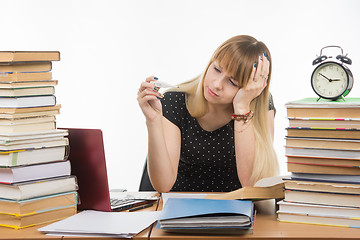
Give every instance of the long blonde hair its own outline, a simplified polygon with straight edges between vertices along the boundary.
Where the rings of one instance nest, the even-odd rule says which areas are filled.
[[[249,80],[254,64],[262,54],[266,53],[270,62],[270,70],[267,85],[261,94],[251,102],[250,107],[254,114],[253,124],[255,137],[255,155],[253,172],[250,177],[250,182],[253,184],[260,179],[266,177],[274,176],[278,174],[278,163],[276,154],[273,145],[271,133],[268,124],[267,114],[269,106],[269,88],[271,77],[272,61],[270,52],[265,44],[250,36],[244,35],[240,35],[230,38],[218,47],[212,56],[203,74],[187,82],[180,84],[177,90],[186,93],[186,105],[189,112],[193,117],[198,118],[204,116],[207,112],[207,102],[204,96],[203,85],[205,75],[212,62],[217,61],[238,83],[240,88],[245,87]]]

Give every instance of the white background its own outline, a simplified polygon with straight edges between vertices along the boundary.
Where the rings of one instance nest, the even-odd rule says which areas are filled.
[[[147,133],[144,119],[136,100],[139,84],[149,75],[156,75],[160,80],[175,84],[190,79],[202,72],[214,50],[223,42],[234,35],[245,34],[251,35],[266,43],[272,54],[273,62],[273,71],[271,89],[277,110],[275,122],[275,146],[281,166],[281,174],[287,174],[284,153],[284,139],[287,123],[284,105],[287,101],[316,96],[311,89],[310,78],[313,68],[311,64],[322,47],[329,45],[340,45],[353,61],[351,68],[356,83],[349,97],[360,97],[360,36],[359,32],[360,14],[360,1],[352,0],[306,0],[298,1],[286,0],[276,1],[264,0],[252,1],[230,0],[95,0],[64,0],[60,1],[42,0],[0,0],[0,17],[1,27],[0,50],[57,50],[61,52],[61,61],[53,63],[53,76],[60,81],[56,91],[58,102],[62,104],[61,113],[58,117],[58,127],[99,128],[103,130],[110,188],[126,188],[133,191],[137,191],[147,150]],[[341,52],[336,49],[324,52],[328,55],[336,55]]]

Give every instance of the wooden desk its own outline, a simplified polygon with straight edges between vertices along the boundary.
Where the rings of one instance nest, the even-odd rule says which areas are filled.
[[[213,240],[220,239],[256,239],[260,240],[267,239],[273,239],[296,240],[305,239],[309,240],[318,239],[324,240],[331,239],[360,239],[360,229],[314,225],[305,224],[285,223],[277,221],[273,202],[260,202],[255,205],[258,210],[255,220],[253,233],[239,236],[216,236],[194,235],[182,235],[165,233],[160,229],[153,228],[151,234],[151,239],[158,240],[170,240],[181,239],[192,240],[209,239]],[[0,239],[24,239],[28,240],[51,239],[80,240],[85,238],[65,237],[57,237],[47,236],[37,231],[38,227],[33,227],[20,230],[16,230],[0,227]],[[136,236],[134,239],[148,239],[150,228],[147,228]],[[96,240],[104,239],[105,240],[110,240],[110,238],[90,238]],[[156,209],[154,204],[153,208],[146,209],[147,211]]]
[[[49,239],[54,239],[52,240],[58,239],[62,239],[62,237],[59,237],[47,236],[36,230],[39,228],[44,226],[46,225],[40,225],[35,227],[31,227],[19,230],[9,229],[11,228],[0,227],[0,239],[19,239],[24,240],[22,239],[30,240]]]

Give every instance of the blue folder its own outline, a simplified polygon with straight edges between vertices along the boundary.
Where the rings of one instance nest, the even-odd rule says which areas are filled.
[[[201,227],[201,229],[212,229],[222,230],[226,229],[231,230],[231,229],[236,230],[248,230],[252,228],[254,206],[252,201],[244,200],[223,200],[201,199],[169,198],[166,203],[159,218],[160,226],[161,229],[169,231],[170,230],[180,230],[184,232],[187,230],[196,229],[200,229],[199,227],[180,227],[182,226],[169,228],[161,226],[162,222],[173,219],[178,219],[199,217],[220,216],[238,216],[246,219],[250,222],[247,226],[237,227],[221,226],[221,222],[218,226],[210,227]]]

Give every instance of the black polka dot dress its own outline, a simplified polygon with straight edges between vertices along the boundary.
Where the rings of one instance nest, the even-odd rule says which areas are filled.
[[[190,115],[186,107],[185,100],[185,94],[181,92],[166,92],[162,100],[163,114],[167,119],[179,127],[181,134],[181,151],[180,155],[177,179],[171,191],[222,192],[235,190],[241,187],[237,173],[235,156],[234,139],[234,135],[233,131],[234,125],[233,121],[222,127],[214,131],[209,132],[202,129],[197,120]]]

